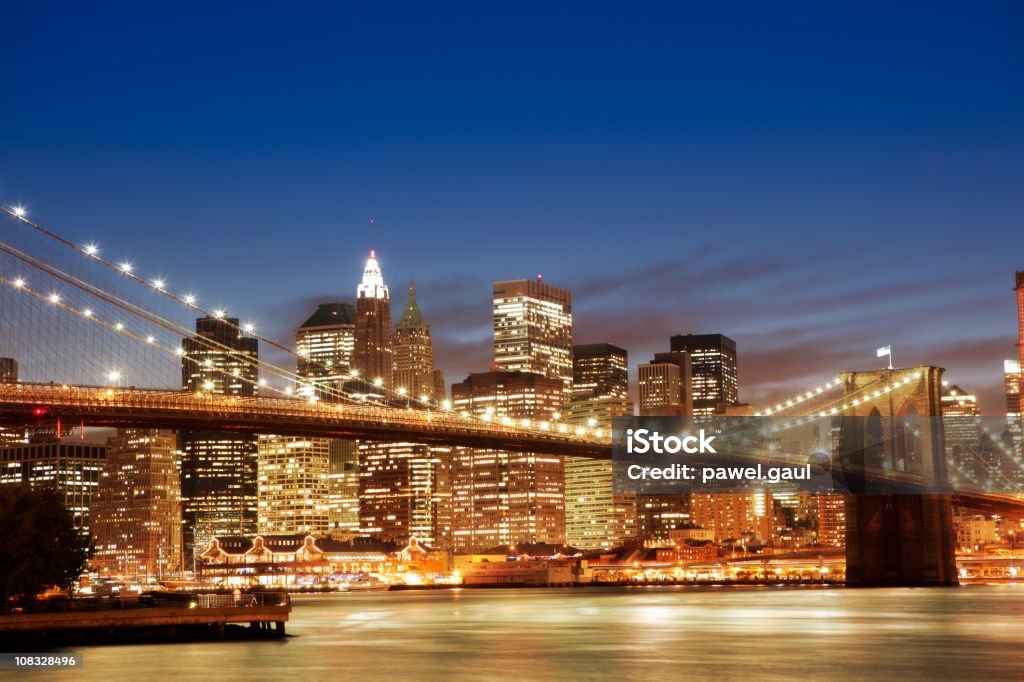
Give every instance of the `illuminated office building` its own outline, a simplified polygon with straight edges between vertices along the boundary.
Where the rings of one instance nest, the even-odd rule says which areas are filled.
[[[395,329],[393,340],[393,356],[394,388],[404,392],[412,399],[418,399],[425,396],[432,401],[442,400],[445,395],[443,373],[434,369],[434,356],[429,325],[426,322],[416,300],[414,284],[410,279],[407,301]]]
[[[90,532],[90,509],[104,465],[106,448],[100,445],[54,442],[39,442],[0,446],[0,484],[28,484],[33,487],[50,485],[63,493],[66,507],[72,515],[75,527],[87,537]]]
[[[628,375],[628,356],[626,350],[607,343],[579,344],[573,346],[573,374],[572,395],[574,401],[588,401],[609,398],[629,398]]]
[[[392,321],[390,312],[389,293],[374,251],[371,251],[364,270],[362,281],[357,288],[355,342],[353,361],[355,369],[368,381],[381,384],[384,389],[391,388],[393,376]]]
[[[1015,286],[1018,320],[1018,358],[1004,361],[1004,374],[1007,418],[1008,438],[1015,450],[1018,463],[1024,462],[1024,414],[1021,397],[1024,392],[1024,271],[1016,271],[1015,276]]]
[[[473,551],[495,546],[529,542],[563,544],[565,540],[564,475],[562,458],[552,456],[455,447],[452,454],[452,497],[451,508],[452,544],[457,551]],[[565,385],[561,380],[519,371],[493,371],[473,374],[464,381],[451,386],[454,409],[491,420],[515,420],[554,421],[560,418]]]
[[[818,543],[823,546],[830,547],[845,547],[846,517],[846,504],[844,495],[823,494],[813,496],[817,504]]]
[[[759,493],[755,494],[690,494],[690,521],[697,527],[713,530],[715,543],[733,539],[737,544],[746,543],[755,538],[766,543],[772,538],[774,522],[773,502],[771,493]]]
[[[583,549],[609,549],[620,546],[636,536],[636,495],[617,495],[613,493],[611,461],[567,456],[564,460],[565,485],[566,544]],[[573,400],[565,411],[564,419],[571,425],[611,430],[614,417],[629,417],[633,415],[633,404],[628,395],[628,358],[626,350],[606,343],[573,346]]]
[[[1024,413],[1022,413],[1022,386],[1024,386],[1024,376],[1020,360],[1004,360],[1004,380],[1007,422],[1007,436],[1017,452],[1019,460],[1024,449]]]
[[[981,458],[982,444],[982,429],[980,421],[981,412],[975,395],[968,393],[958,386],[954,385],[943,389],[940,405],[943,426],[946,458],[950,476],[954,479],[966,476],[967,482],[984,480],[984,463]]]
[[[451,448],[410,443],[359,442],[359,513],[361,533],[386,541],[407,541],[412,536],[433,547],[446,548],[450,545]]]
[[[328,389],[338,389],[349,376],[353,363],[355,341],[356,313],[354,307],[347,303],[328,303],[319,305],[317,310],[295,331],[298,375],[303,378],[312,380]],[[326,400],[330,399],[329,391],[319,391],[320,397]]]
[[[196,547],[204,548],[210,537],[229,535],[253,535],[257,529],[257,486],[258,458],[256,437],[251,435],[204,431],[182,433],[180,440],[182,455],[182,497],[185,553],[190,558]],[[209,394],[250,397],[257,394],[258,368],[258,341],[243,335],[236,318],[206,317],[196,321],[196,336],[184,339],[182,345],[182,373],[184,390]]]
[[[657,353],[652,361],[638,366],[638,391],[640,416],[687,416],[693,414],[691,367],[691,358],[689,353],[677,351],[665,353]]]
[[[244,336],[237,318],[208,317],[196,319],[196,335],[182,340],[182,386],[185,391],[222,395],[253,396],[257,394],[258,369],[258,339]]]
[[[260,434],[258,438],[258,534],[301,534],[324,535],[329,529],[329,492],[330,444],[329,439]]]
[[[332,535],[352,537],[359,534],[360,527],[359,514],[359,481],[358,442],[353,440],[330,439],[329,444],[328,507],[328,519],[329,531]]]
[[[180,467],[176,433],[152,429],[122,429],[107,441],[106,461],[92,503],[90,528],[95,541],[95,549],[91,562],[94,569],[104,574],[120,575],[140,580],[179,574],[183,568],[180,475]]]
[[[566,544],[581,549],[608,549],[619,547],[637,536],[636,495],[617,494],[613,492],[612,462],[604,460],[568,456],[564,458]],[[572,401],[564,418],[569,425],[611,430],[614,417],[633,417],[633,402],[627,397],[606,397],[587,400]]]
[[[736,342],[730,338],[721,334],[675,335],[670,338],[670,350],[674,352],[687,352],[691,358],[693,415],[724,414],[727,407],[738,403],[738,379]]]
[[[561,381],[563,385],[563,405],[568,403],[572,396],[573,365],[572,326],[572,296],[570,291],[545,284],[539,275],[534,281],[529,279],[495,282],[493,288],[494,364],[500,370],[530,372]]]

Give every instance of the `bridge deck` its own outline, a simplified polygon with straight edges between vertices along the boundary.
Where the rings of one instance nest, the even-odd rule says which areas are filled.
[[[527,428],[515,423],[487,422],[447,410],[420,410],[364,404],[313,402],[301,399],[255,398],[148,389],[14,383],[0,384],[0,424],[21,425],[61,420],[66,424],[82,422],[94,426],[267,433],[313,437],[354,438],[390,442],[407,442],[607,459],[611,458],[611,434],[602,438],[579,434],[566,426],[551,424],[544,428]]]

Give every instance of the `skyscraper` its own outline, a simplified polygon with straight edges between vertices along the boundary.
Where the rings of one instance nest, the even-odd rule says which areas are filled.
[[[448,513],[450,498],[450,448],[411,443],[364,442],[359,443],[359,473],[360,527],[362,532],[393,541],[407,541],[411,536],[436,547],[447,547],[450,539]],[[443,396],[443,381],[434,369],[430,329],[418,305],[414,285],[410,280],[408,298],[395,330],[393,340],[394,388],[400,394],[407,396],[407,404],[414,408],[424,407],[421,397],[431,401]]]
[[[736,342],[723,334],[673,335],[670,340],[670,350],[686,352],[691,355],[693,415],[724,414],[727,407],[738,402],[738,379]]]
[[[374,251],[372,249],[364,270],[362,281],[357,288],[354,366],[367,381],[378,383],[388,389],[392,387],[393,372],[392,321],[390,312],[389,293]]]
[[[1024,271],[1016,271],[1015,276],[1015,288],[1018,318],[1018,358],[1004,362],[1004,376],[1007,414],[1008,438],[1012,443],[1016,451],[1018,462],[1024,461],[1024,405],[1022,405],[1022,395],[1024,395]]]
[[[335,302],[319,305],[317,310],[296,331],[297,373],[301,379],[310,380],[327,389],[340,390],[351,380],[351,372],[354,367],[355,332],[357,315],[354,307],[349,303]],[[326,499],[326,526],[329,532],[355,535],[359,530],[358,469],[358,448],[355,440],[306,438],[300,440],[307,445],[300,446],[292,444],[292,448],[299,448],[309,463],[310,470],[319,470],[326,466],[327,476]],[[320,498],[323,488],[316,484],[316,500],[292,500],[293,505],[321,507],[325,502]],[[332,400],[338,396],[329,390],[319,390],[321,399]],[[286,478],[285,468],[277,467],[275,471]],[[282,489],[289,484],[286,480],[278,484]]]
[[[258,460],[256,436],[215,432],[187,432],[181,434],[183,523],[185,551],[190,556],[196,547],[203,547],[211,537],[254,534],[257,529],[257,484]],[[196,321],[196,336],[184,339],[182,346],[182,374],[184,390],[220,395],[253,396],[257,393],[258,371],[258,341],[242,335],[236,318],[206,317]]]
[[[1004,381],[1007,422],[1007,432],[1006,437],[1017,451],[1019,460],[1024,450],[1024,413],[1022,413],[1022,387],[1024,387],[1024,374],[1021,362],[1017,359],[1004,361]]]
[[[944,388],[940,401],[947,465],[951,467],[950,471],[951,477],[965,476],[973,482],[984,480],[983,463],[980,459],[982,427],[979,418],[981,413],[976,397],[956,385]]]
[[[687,416],[694,414],[693,399],[693,383],[691,373],[691,355],[683,350],[665,353],[657,353],[651,363],[638,365],[638,390],[640,414],[644,416]]]
[[[434,369],[434,356],[429,325],[425,320],[416,300],[414,283],[410,280],[408,298],[396,327],[393,339],[393,355],[394,383],[395,388],[406,391],[409,396],[416,398],[425,396],[433,401],[444,397],[443,375]]]
[[[258,368],[258,339],[244,336],[237,318],[208,317],[196,319],[196,335],[182,340],[182,386],[185,391],[249,397],[257,394]]]
[[[519,280],[495,282],[493,288],[494,363],[501,370],[530,372],[561,381],[563,385],[563,405],[568,403],[572,395],[573,364],[572,357],[572,296],[570,291],[543,283],[539,275],[536,280]]]
[[[352,304],[336,302],[323,304],[296,330],[297,373],[302,378],[315,380],[319,384],[335,390],[348,377],[353,365],[355,341],[356,311]],[[330,396],[321,395],[326,399]]]
[[[447,549],[450,542],[450,448],[411,443],[359,442],[359,511],[361,532],[389,541],[407,541],[412,536],[429,545]]]
[[[463,448],[456,448],[452,455],[452,489],[451,518],[454,549],[458,551],[473,551],[489,547],[527,542],[561,543],[565,541],[564,476],[562,458],[544,455]],[[564,393],[564,382],[532,373],[515,371],[493,371],[472,374],[464,381],[451,386],[454,409],[488,419],[525,419],[551,421],[559,417]]]
[[[90,527],[95,540],[95,551],[92,558],[93,569],[104,573],[143,578],[178,574],[183,568],[180,478],[180,466],[176,435],[172,432],[152,429],[122,429],[107,441],[107,457],[92,503]]]
[[[636,535],[636,495],[614,495],[611,462],[586,458],[566,457],[564,461],[565,479],[566,544],[583,549],[608,549],[620,546]],[[570,425],[611,430],[613,417],[633,416],[633,405],[628,396],[628,358],[625,349],[606,343],[573,346],[573,399],[567,410],[566,420]]]
[[[608,343],[591,344],[574,345],[572,354],[573,368],[572,396],[574,401],[585,401],[609,398],[628,398],[628,351]]]

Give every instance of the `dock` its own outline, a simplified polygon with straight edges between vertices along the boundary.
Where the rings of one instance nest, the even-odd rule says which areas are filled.
[[[213,594],[177,595],[172,599],[139,599],[137,604],[118,600],[71,602],[64,608],[39,612],[0,615],[0,638],[57,640],[110,638],[125,639],[157,637],[164,640],[222,638],[229,636],[241,638],[258,637],[283,637],[292,607],[288,594],[275,592],[238,595]]]

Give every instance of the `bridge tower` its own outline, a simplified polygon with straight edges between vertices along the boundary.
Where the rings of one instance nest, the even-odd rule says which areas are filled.
[[[939,418],[943,368],[922,366],[913,368],[842,373],[840,377],[847,395],[860,394],[859,403],[845,411],[840,433],[842,450],[858,460],[854,464],[912,475],[927,486],[943,486],[947,478],[943,432]],[[957,585],[954,555],[951,496],[936,494],[861,494],[847,496],[846,567],[847,584],[855,586],[916,585]]]

